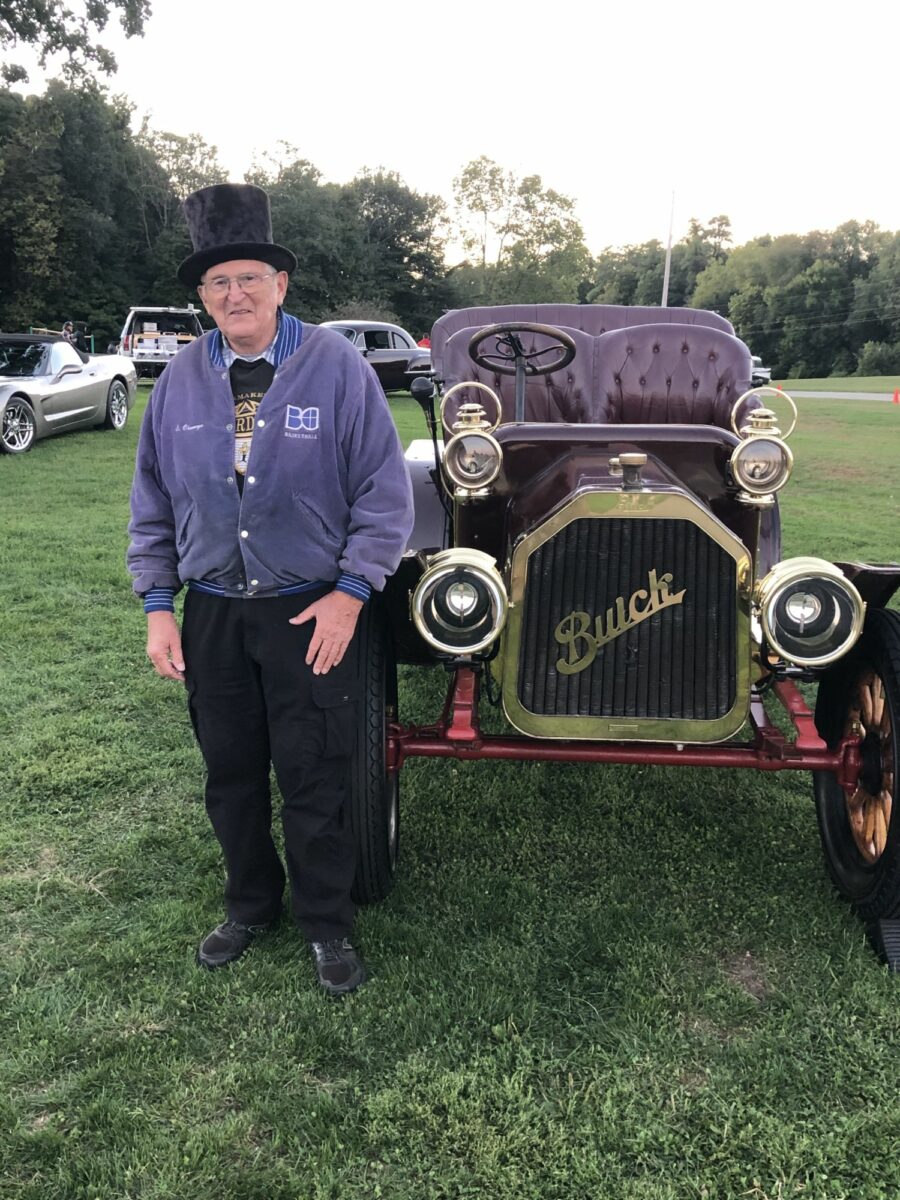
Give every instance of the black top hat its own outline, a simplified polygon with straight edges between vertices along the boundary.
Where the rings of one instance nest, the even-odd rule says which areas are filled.
[[[292,272],[297,267],[297,259],[291,251],[273,242],[270,206],[267,194],[256,185],[228,183],[209,186],[196,191],[184,200],[183,208],[195,252],[179,265],[177,276],[182,284],[195,288],[207,269],[222,262],[241,259],[259,260],[268,263],[280,271]]]

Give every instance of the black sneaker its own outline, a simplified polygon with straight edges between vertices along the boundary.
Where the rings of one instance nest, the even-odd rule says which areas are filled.
[[[309,943],[310,949],[313,956],[319,985],[331,996],[341,996],[353,991],[363,984],[367,978],[365,966],[347,938],[324,941],[313,941]]]
[[[201,943],[197,953],[197,961],[201,966],[212,969],[223,966],[241,957],[250,945],[256,935],[270,929],[270,923],[247,925],[235,921],[227,920],[211,931]]]

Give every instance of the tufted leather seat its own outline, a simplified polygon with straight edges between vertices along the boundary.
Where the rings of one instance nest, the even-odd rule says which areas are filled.
[[[598,402],[596,351],[599,339],[577,329],[563,329],[576,342],[576,355],[568,366],[551,374],[526,376],[525,419],[534,422],[600,423],[609,420],[605,402]],[[503,423],[515,420],[515,378],[475,364],[468,354],[469,342],[480,326],[457,329],[446,342],[443,353],[443,374],[445,389],[464,380],[485,383],[501,398]],[[452,398],[445,418],[450,425],[459,402],[478,399],[492,418],[494,409],[488,398],[473,392],[462,391]],[[540,334],[526,333],[520,336],[526,354],[552,344],[552,339]],[[481,352],[494,353],[496,339],[485,339]]]
[[[732,407],[740,395],[750,387],[751,361],[749,350],[737,337],[718,329],[698,325],[652,324],[634,326],[610,332],[595,340],[598,363],[598,405],[608,413],[608,420],[615,423],[674,423],[707,424],[729,429]]]
[[[682,308],[663,308],[656,306],[545,304],[541,305],[511,305],[496,307],[476,307],[449,311],[441,316],[434,325],[431,336],[431,356],[438,378],[446,379],[444,363],[444,349],[451,336],[461,329],[481,327],[502,322],[527,322],[549,324],[569,330],[580,330],[595,337],[627,326],[670,323],[708,326],[733,335],[733,327],[727,319],[714,312]]]
[[[730,430],[730,416],[735,400],[750,387],[751,361],[749,350],[732,332],[730,324],[716,314],[687,309],[629,308],[622,306],[545,305],[463,310],[444,315],[435,327],[465,314],[479,318],[474,325],[457,327],[441,342],[435,367],[446,388],[465,380],[487,383],[501,398],[503,423],[515,420],[515,378],[475,364],[467,353],[470,339],[480,328],[503,321],[529,321],[557,325],[576,342],[576,356],[567,367],[548,375],[526,377],[525,420],[536,422],[659,424],[680,423],[713,425]],[[520,336],[527,353],[552,342],[542,334],[526,333]],[[476,392],[460,392],[452,401],[446,422],[452,424],[456,405],[479,397]],[[628,325],[599,333],[604,321],[629,319]],[[583,327],[566,326],[560,318],[580,316]],[[488,338],[481,351],[493,352],[495,344]],[[594,326],[598,332],[583,329],[584,325]],[[694,318],[675,322],[675,316]],[[651,314],[664,320],[648,321]]]

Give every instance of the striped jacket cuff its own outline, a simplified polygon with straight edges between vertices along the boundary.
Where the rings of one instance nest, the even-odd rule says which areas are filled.
[[[142,596],[145,614],[160,611],[175,612],[174,602],[175,588],[157,587],[151,589]]]
[[[364,603],[370,598],[372,589],[370,584],[362,576],[344,571],[339,577],[335,586],[335,590],[339,590],[356,598]]]

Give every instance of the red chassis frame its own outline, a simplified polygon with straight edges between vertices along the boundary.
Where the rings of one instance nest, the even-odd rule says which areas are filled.
[[[856,789],[861,764],[860,737],[845,737],[832,752],[816,732],[813,716],[796,686],[790,681],[778,681],[771,688],[790,718],[797,736],[791,743],[769,720],[760,695],[752,693],[750,719],[754,734],[752,742],[709,746],[642,743],[590,742],[481,734],[478,716],[479,677],[471,668],[457,668],[451,681],[442,717],[437,723],[425,726],[403,726],[393,722],[387,727],[386,764],[389,774],[399,772],[408,757],[638,764],[744,768],[773,771],[788,770],[823,770],[833,772],[848,795]]]

